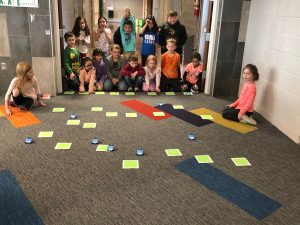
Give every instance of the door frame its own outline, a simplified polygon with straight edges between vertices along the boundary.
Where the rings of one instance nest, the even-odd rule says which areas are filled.
[[[62,69],[61,44],[61,38],[63,42],[63,38],[62,29],[59,27],[63,25],[61,23],[60,25],[59,10],[59,1],[62,1],[60,0],[57,1],[52,1],[52,5],[53,25],[52,24],[53,30],[53,43],[55,56],[53,61],[54,63],[53,67],[54,69],[55,77],[56,89],[56,93],[60,93],[63,91],[62,80],[62,72],[61,67]]]
[[[209,41],[209,48],[207,61],[206,80],[204,92],[205,94],[212,95],[213,88],[214,88],[217,59],[218,50],[219,44],[220,28],[220,24],[219,22],[222,15],[223,0],[209,0],[213,2],[212,18],[211,23],[211,27]]]

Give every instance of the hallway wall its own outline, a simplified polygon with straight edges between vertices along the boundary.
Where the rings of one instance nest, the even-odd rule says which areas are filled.
[[[300,49],[300,1],[286,0],[287,1],[277,0],[252,0],[246,40],[243,64],[251,63],[256,64],[260,73],[260,78],[257,84],[257,95],[255,103],[255,110],[261,114],[295,142],[300,144]]]

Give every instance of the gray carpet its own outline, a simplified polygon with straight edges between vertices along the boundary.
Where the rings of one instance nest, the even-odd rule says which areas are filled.
[[[173,117],[165,120],[155,121],[138,113],[139,118],[125,118],[125,113],[134,111],[120,104],[124,100],[137,99],[155,107],[159,101],[172,104],[182,104],[188,110],[205,107],[218,112],[229,102],[203,95],[185,96],[181,95],[171,96],[148,96],[142,93],[135,96],[83,95],[59,96],[46,101],[46,108],[34,108],[33,112],[43,123],[39,125],[16,129],[4,118],[0,118],[1,129],[0,158],[0,170],[7,169],[11,170],[36,211],[46,225],[77,224],[140,224],[168,224],[173,225],[194,224],[213,225],[236,224],[300,225],[300,148],[277,129],[257,114],[253,117],[259,121],[258,130],[245,134],[241,134],[213,123],[199,128]],[[176,164],[197,154],[209,154],[215,162],[213,166],[264,194],[284,205],[261,222],[195,181],[175,168]],[[114,144],[116,148],[115,152],[95,152],[96,147],[89,142],[94,136],[98,136],[104,144]],[[123,159],[140,159],[140,170],[122,170]],[[236,167],[229,158],[240,156],[246,157],[252,165],[251,167]],[[71,112],[76,112],[81,122],[81,126],[65,126]],[[167,157],[164,148],[179,148],[184,155],[181,157]],[[66,151],[53,150],[57,142],[73,142],[71,149]],[[37,139],[39,131],[54,131],[53,138]],[[83,122],[97,122],[97,129],[82,129]],[[105,111],[117,111],[120,115],[115,118],[105,118]],[[134,154],[137,147],[144,147],[145,155],[141,158]],[[53,107],[66,107],[66,113],[51,113]],[[24,145],[25,136],[32,136],[36,142],[31,145]],[[90,112],[91,106],[104,106],[104,112]],[[191,132],[196,133],[197,141],[187,141],[187,134]]]

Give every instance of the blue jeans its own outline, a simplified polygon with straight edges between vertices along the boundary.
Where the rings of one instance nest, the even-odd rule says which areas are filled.
[[[129,87],[140,88],[143,81],[143,77],[138,75],[133,79],[131,77],[127,76],[124,77],[124,79],[126,83],[128,86]]]
[[[114,85],[113,84],[111,79],[109,78],[107,78],[104,82],[104,90],[107,91],[112,91],[114,89],[118,89],[120,91],[127,91],[128,87],[124,79],[119,79],[119,80],[118,84]]]

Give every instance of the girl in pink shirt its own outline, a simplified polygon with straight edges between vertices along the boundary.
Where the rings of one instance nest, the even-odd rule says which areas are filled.
[[[160,92],[160,85],[161,73],[161,69],[157,67],[157,60],[155,56],[153,55],[149,55],[147,58],[146,62],[146,66],[144,67],[145,73],[145,81],[143,84],[143,91],[147,92],[148,91],[152,91]]]
[[[37,79],[34,75],[31,65],[23,62],[19,62],[16,67],[16,76],[11,82],[5,96],[5,109],[8,116],[12,114],[9,106],[18,106],[22,110],[29,111],[34,102],[34,100],[38,100],[39,106],[45,106],[46,104],[41,101],[41,94],[38,83]],[[12,96],[12,102],[10,100]]]
[[[79,92],[85,92],[87,89],[90,95],[95,93],[94,83],[95,84],[96,71],[94,67],[93,66],[92,60],[88,57],[85,57],[82,62],[82,66],[78,71],[80,84],[79,88]]]
[[[255,81],[259,80],[259,76],[258,71],[256,66],[252,64],[247,64],[243,69],[243,75],[244,83],[241,91],[240,96],[236,101],[229,105],[223,110],[222,114],[223,118],[244,123],[253,125],[257,125],[257,122],[252,118],[254,102],[256,94],[256,86]]]
[[[187,65],[185,69],[185,72],[183,76],[183,80],[182,91],[191,91],[197,93],[199,92],[201,86],[202,74],[202,64],[200,64],[201,59],[201,55],[197,52],[194,52],[192,58],[192,62]]]

